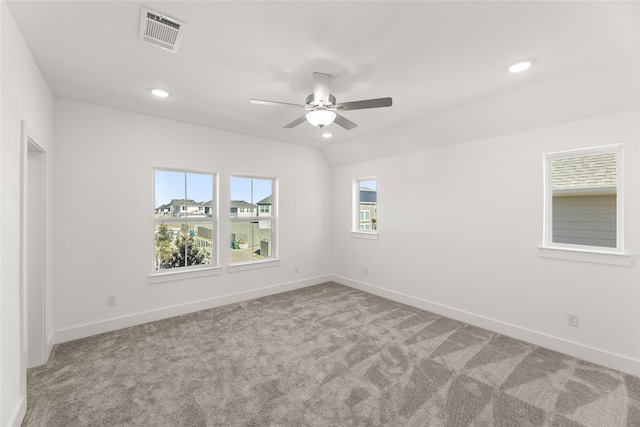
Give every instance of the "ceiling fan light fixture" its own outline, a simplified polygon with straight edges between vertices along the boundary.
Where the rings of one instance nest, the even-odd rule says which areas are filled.
[[[323,109],[309,111],[306,115],[306,118],[309,123],[313,125],[321,128],[330,124],[334,121],[336,117],[336,113],[332,111],[327,110]]]

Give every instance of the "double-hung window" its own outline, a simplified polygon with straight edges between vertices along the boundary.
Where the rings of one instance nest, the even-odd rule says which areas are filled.
[[[230,258],[232,263],[252,261],[277,257],[276,236],[275,231],[277,227],[276,179],[246,176],[231,176],[230,183],[230,192],[231,196],[230,207],[231,230],[230,241]]]
[[[546,154],[545,159],[545,221],[544,246],[550,248],[613,253],[622,253],[624,249],[623,233],[623,167],[622,145],[608,146]]]
[[[216,174],[212,173],[172,169],[154,168],[154,221],[155,229],[154,270],[178,269],[183,270],[195,270],[217,264],[216,248],[217,232],[217,209],[214,194]]]
[[[352,231],[359,232],[373,232],[377,231],[377,180],[373,177],[353,180],[353,220]]]

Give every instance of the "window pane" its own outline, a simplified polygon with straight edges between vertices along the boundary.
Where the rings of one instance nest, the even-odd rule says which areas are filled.
[[[187,173],[186,175],[187,189],[187,201],[186,203],[188,216],[212,216],[213,204],[213,176],[209,174]]]
[[[552,242],[559,243],[617,248],[617,157],[616,152],[608,153],[552,159],[551,165],[552,189]]]
[[[261,220],[259,221],[232,221],[231,226],[231,237],[230,242],[231,258],[231,262],[263,258],[272,256],[272,232],[273,220]]]
[[[270,216],[272,213],[272,195],[273,181],[270,179],[263,179],[239,177],[231,177],[231,194],[230,217],[241,217]]]
[[[160,223],[156,223],[156,242],[155,246],[156,256],[156,270],[189,266],[196,265],[212,264],[213,233],[213,222],[190,222],[178,224],[174,223],[170,224]]]
[[[185,193],[185,173],[181,172],[155,170],[154,174],[155,190],[155,197],[154,201],[155,211],[154,213],[156,217],[169,216],[177,217],[182,216],[186,209],[184,205]]]
[[[373,179],[373,180],[358,180],[359,196],[359,230],[371,231],[377,229],[377,180]]]
[[[232,217],[243,216],[252,216],[245,210],[252,207],[251,198],[251,178],[237,177],[231,177],[231,191],[230,214]]]

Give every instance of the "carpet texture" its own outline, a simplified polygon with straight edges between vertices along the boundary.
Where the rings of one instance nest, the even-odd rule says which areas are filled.
[[[28,370],[28,410],[22,426],[445,426],[488,426],[513,427],[540,426],[595,427],[640,426],[640,379],[440,316],[333,283],[325,284],[181,316],[57,345],[46,365]]]

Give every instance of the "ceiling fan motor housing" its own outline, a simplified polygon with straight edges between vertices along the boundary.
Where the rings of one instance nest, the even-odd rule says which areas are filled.
[[[333,95],[329,94],[328,96],[328,100],[319,100],[315,99],[315,97],[313,93],[309,95],[308,95],[306,99],[306,105],[316,108],[317,107],[329,107],[327,108],[334,107],[336,104],[336,99]]]

